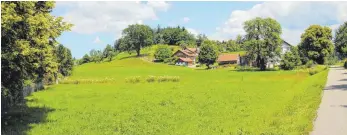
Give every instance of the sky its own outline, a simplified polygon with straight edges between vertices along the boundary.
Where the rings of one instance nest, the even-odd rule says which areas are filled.
[[[115,40],[122,36],[122,30],[131,24],[146,24],[153,28],[159,25],[162,27],[173,26],[183,26],[190,32],[195,35],[200,34],[206,34],[209,39],[218,40],[224,40],[235,39],[238,34],[244,35],[243,24],[246,21],[258,17],[270,17],[276,20],[281,24],[282,30],[281,38],[293,45],[297,45],[300,41],[300,37],[304,30],[311,25],[316,24],[329,27],[334,31],[340,25],[347,20],[347,2],[284,2],[280,1],[262,2],[235,2],[237,1],[223,2],[187,2],[181,1],[173,2],[157,1],[143,2],[130,1],[126,2],[114,1],[95,2],[91,1],[58,1],[51,15],[64,17],[64,21],[74,24],[70,31],[63,33],[57,40],[62,44],[71,49],[73,57],[80,58],[92,49],[103,49],[108,44],[113,45]]]

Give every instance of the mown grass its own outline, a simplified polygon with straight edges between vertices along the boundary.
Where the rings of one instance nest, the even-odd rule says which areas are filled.
[[[148,62],[121,54],[115,61],[103,63],[91,63],[82,65],[76,68],[69,79],[75,80],[82,79],[103,79],[107,77],[114,79],[116,83],[98,83],[62,84],[56,85],[45,91],[36,92],[28,98],[27,105],[32,108],[48,108],[53,111],[48,112],[37,122],[29,123],[29,128],[24,128],[15,124],[2,130],[5,134],[14,130],[28,134],[48,134],[52,135],[69,134],[127,134],[131,135],[140,134],[196,134],[200,135],[221,134],[286,134],[307,134],[312,128],[312,123],[319,105],[321,92],[326,81],[327,69],[311,76],[306,72],[284,71],[249,72],[239,72],[228,69],[205,70],[188,68]],[[152,79],[148,76],[179,76],[179,82],[170,81],[163,83],[149,83],[144,80],[137,83],[128,83],[123,80],[133,76],[141,76]],[[35,118],[36,110],[24,117]]]

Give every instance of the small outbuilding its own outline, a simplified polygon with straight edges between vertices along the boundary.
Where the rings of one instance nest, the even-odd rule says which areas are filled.
[[[218,57],[217,61],[219,65],[228,64],[239,64],[240,62],[240,55],[238,54],[222,54]]]

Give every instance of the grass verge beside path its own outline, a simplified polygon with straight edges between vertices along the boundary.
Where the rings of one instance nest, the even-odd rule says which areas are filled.
[[[29,109],[17,112],[13,117],[19,117],[22,119],[7,119],[8,125],[2,124],[2,134],[13,133],[62,135],[61,134],[126,134],[132,135],[141,134],[224,134],[307,134],[312,128],[312,123],[321,98],[321,92],[325,84],[328,70],[320,72],[311,76],[306,72],[284,71],[250,72],[237,72],[226,69],[210,70],[197,70],[188,68],[149,63],[136,58],[129,58],[105,63],[89,63],[76,68],[71,79],[98,79],[107,77],[115,79],[116,83],[75,84],[62,84],[56,85],[47,90],[38,92],[28,97],[27,105]],[[137,83],[126,83],[123,79],[133,76],[141,76],[145,77],[150,75],[157,76],[179,76],[179,82],[155,82],[149,83],[145,81]]]

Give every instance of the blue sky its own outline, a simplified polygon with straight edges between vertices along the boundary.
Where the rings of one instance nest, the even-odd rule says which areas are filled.
[[[181,25],[187,28],[191,33],[195,34],[202,33],[207,35],[210,39],[221,40],[234,39],[237,34],[244,34],[242,27],[244,21],[257,17],[270,17],[275,19],[282,25],[282,38],[295,46],[300,41],[300,34],[311,24],[317,24],[327,26],[334,30],[347,19],[347,2],[166,2],[162,1],[156,2],[114,2],[110,1],[106,2],[79,2],[57,2],[56,7],[52,13],[55,16],[63,16],[65,21],[75,24],[71,32],[64,32],[58,40],[61,43],[70,48],[74,57],[80,58],[92,49],[102,49],[108,44],[113,45],[114,41],[121,36],[121,32],[128,24],[140,23],[155,27],[159,24],[161,27]]]

